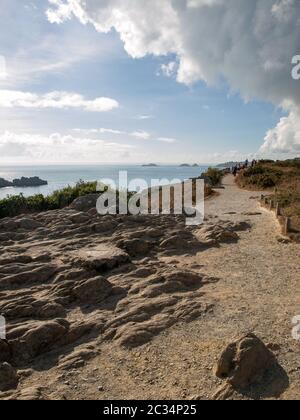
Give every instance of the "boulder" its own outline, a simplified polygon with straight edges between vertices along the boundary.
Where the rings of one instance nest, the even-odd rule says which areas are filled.
[[[5,362],[0,364],[0,391],[4,392],[5,391],[16,388],[18,384],[18,377],[16,369],[12,367],[9,363]]]
[[[227,379],[228,383],[237,389],[242,389],[260,380],[266,372],[276,361],[273,354],[258,337],[253,334],[249,334],[228,346],[222,354],[217,366],[216,372],[216,376],[222,379]]]
[[[76,199],[71,203],[70,208],[82,212],[88,212],[91,208],[96,208],[96,204],[99,197],[99,194],[88,194],[90,195],[83,196]]]

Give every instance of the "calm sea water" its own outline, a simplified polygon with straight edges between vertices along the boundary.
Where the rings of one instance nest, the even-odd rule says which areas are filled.
[[[119,171],[127,171],[129,181],[133,179],[144,179],[150,185],[151,179],[166,179],[170,181],[177,179],[182,181],[190,178],[198,176],[207,169],[207,166],[193,167],[168,166],[146,167],[135,165],[128,166],[124,165],[48,165],[46,166],[0,166],[0,177],[4,178],[7,180],[12,180],[16,178],[37,176],[44,180],[48,181],[48,185],[39,187],[15,188],[4,188],[0,189],[0,199],[5,198],[9,195],[17,195],[21,193],[25,196],[29,196],[37,194],[50,195],[53,191],[61,189],[69,185],[74,186],[79,180],[88,181],[94,181],[106,178],[113,179],[118,186]],[[156,182],[159,186],[162,182]]]

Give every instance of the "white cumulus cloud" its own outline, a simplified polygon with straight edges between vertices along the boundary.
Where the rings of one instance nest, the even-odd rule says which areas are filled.
[[[261,153],[267,155],[271,153],[275,153],[300,154],[300,110],[295,110],[290,112],[288,116],[281,119],[277,126],[273,129],[269,130],[266,135],[264,143],[260,150]]]
[[[110,111],[119,107],[119,103],[113,99],[105,97],[101,97],[91,100],[85,99],[81,94],[60,91],[56,91],[44,94],[38,94],[27,92],[12,90],[0,90],[0,107],[5,108],[38,108],[42,109],[44,108],[67,109],[80,109],[92,112],[105,112]]]
[[[98,32],[106,33],[113,29],[118,32],[128,54],[136,59],[151,54],[157,56],[176,56],[177,68],[164,67],[166,74],[176,70],[177,81],[188,85],[201,80],[211,85],[225,78],[232,91],[239,92],[245,100],[258,98],[282,107],[290,113],[289,120],[299,119],[297,110],[300,105],[300,83],[291,78],[291,61],[294,54],[299,54],[300,44],[300,13],[299,0],[150,0],[49,0],[48,18],[50,22],[61,23],[75,16],[83,24],[91,23]],[[273,144],[268,133],[268,147],[273,150],[278,143],[277,137],[272,135]],[[296,130],[287,142],[293,149],[290,139],[296,142],[299,134]],[[298,130],[298,124],[291,124],[289,129]]]

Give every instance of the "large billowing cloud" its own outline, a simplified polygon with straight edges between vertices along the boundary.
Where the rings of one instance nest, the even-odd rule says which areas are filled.
[[[292,65],[291,61],[293,56],[300,53],[300,0],[85,0],[49,0],[50,5],[47,14],[50,22],[60,23],[75,16],[84,24],[90,23],[100,32],[107,32],[114,29],[118,32],[128,54],[136,59],[149,54],[160,56],[173,54],[177,57],[178,65],[174,66],[174,59],[168,61],[172,63],[172,73],[176,70],[177,80],[182,83],[189,84],[202,80],[209,84],[215,84],[220,80],[227,80],[231,90],[240,93],[245,100],[257,98],[270,102],[287,110],[290,114],[287,120],[281,121],[275,129],[267,134],[262,152],[281,150],[288,148],[292,151],[299,137],[300,101],[300,81],[293,80],[291,76]],[[280,139],[288,131],[288,140]],[[166,63],[164,69],[170,69],[170,64]],[[282,128],[288,124],[288,130]]]
[[[267,154],[280,152],[281,153],[292,154],[299,155],[300,151],[300,114],[296,110],[290,112],[289,116],[281,119],[277,126],[273,129],[269,130],[265,138],[265,141],[260,150],[262,154]]]

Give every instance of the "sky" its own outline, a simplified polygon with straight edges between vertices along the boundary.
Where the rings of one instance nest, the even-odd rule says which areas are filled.
[[[171,0],[0,0],[0,164],[88,163],[214,163],[256,157],[286,158],[300,155],[300,81],[292,78],[292,58],[300,52],[300,1],[294,0]]]

